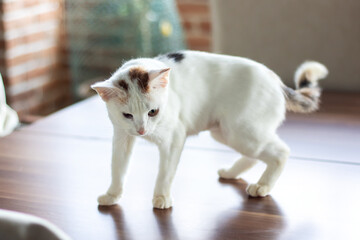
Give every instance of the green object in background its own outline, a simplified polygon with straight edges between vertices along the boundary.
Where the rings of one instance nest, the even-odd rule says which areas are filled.
[[[168,52],[179,50],[185,48],[184,40],[179,18],[175,4],[173,0],[90,0],[86,1],[78,0],[66,0],[66,23],[69,42],[69,53],[71,73],[75,97],[80,98],[86,96],[86,90],[91,82],[99,81],[105,79],[121,65],[123,61],[131,58],[142,57],[149,57]]]

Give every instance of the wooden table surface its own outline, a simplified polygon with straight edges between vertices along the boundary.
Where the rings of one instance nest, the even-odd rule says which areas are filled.
[[[158,162],[158,153],[156,147],[142,140],[138,141],[133,154],[124,194],[118,205],[110,207],[98,207],[96,199],[98,195],[105,192],[110,181],[111,125],[107,117],[104,105],[97,96],[74,105],[20,130],[0,140],[0,208],[28,213],[47,219],[58,226],[75,239],[263,239],[360,239],[360,94],[324,93],[322,110],[316,114],[306,115],[291,114],[279,130],[280,136],[291,146],[292,152],[285,170],[269,197],[259,199],[248,197],[245,192],[247,183],[256,181],[264,168],[261,163],[237,181],[226,181],[218,178],[217,169],[231,165],[239,156],[234,151],[215,142],[206,132],[188,139],[173,186],[174,207],[167,210],[154,210],[151,203]]]

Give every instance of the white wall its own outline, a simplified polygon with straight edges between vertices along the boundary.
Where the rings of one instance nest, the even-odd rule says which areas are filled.
[[[330,74],[327,80],[320,84],[326,89],[338,90],[360,91],[360,0],[211,0],[213,24],[213,48],[215,52],[248,57],[263,63],[278,73],[287,84],[292,86],[293,71],[302,61],[310,59],[322,62],[329,68]]]

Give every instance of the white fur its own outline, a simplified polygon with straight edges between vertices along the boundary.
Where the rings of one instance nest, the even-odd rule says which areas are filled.
[[[324,78],[328,75],[328,69],[322,64],[318,62],[312,61],[306,61],[299,66],[295,72],[294,77],[295,84],[297,88],[299,88],[299,84],[305,74],[306,79],[310,81],[311,82],[313,86],[317,86],[318,79],[319,80],[320,80]]]
[[[219,171],[219,175],[224,178],[236,178],[243,172],[255,164],[258,158],[267,164],[267,168],[257,183],[249,185],[247,191],[252,196],[266,196],[273,187],[281,173],[289,154],[289,148],[277,137],[276,130],[285,118],[285,100],[279,79],[273,72],[263,65],[251,60],[244,58],[191,51],[183,51],[185,58],[179,62],[165,56],[152,59],[138,59],[132,60],[123,65],[105,84],[114,83],[120,79],[124,79],[129,85],[130,97],[125,105],[115,97],[106,101],[109,116],[114,126],[114,130],[112,174],[112,183],[106,194],[98,198],[99,204],[104,205],[114,204],[119,198],[123,189],[124,179],[135,136],[140,136],[137,132],[140,128],[144,128],[145,132],[144,138],[157,144],[160,152],[160,162],[159,171],[154,192],[153,204],[155,208],[168,208],[172,205],[170,190],[186,137],[209,129],[216,140],[229,146],[243,155],[230,169],[223,169]],[[152,90],[146,94],[141,93],[131,81],[128,75],[128,70],[136,66],[141,66],[148,71],[170,68],[169,84],[165,88]],[[159,114],[152,118],[148,117],[148,111],[159,107]],[[135,117],[131,120],[124,118],[123,112],[130,113]],[[103,83],[99,83],[93,87],[97,89]]]

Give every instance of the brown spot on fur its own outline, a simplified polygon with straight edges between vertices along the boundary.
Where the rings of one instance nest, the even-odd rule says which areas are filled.
[[[309,75],[310,77],[310,73],[306,71],[299,76],[299,80],[296,83],[296,87],[297,89],[308,88],[316,87],[316,83],[315,85],[314,82],[310,80]]]
[[[124,98],[119,98],[119,101],[124,104],[127,104],[128,100],[128,98],[126,97],[122,97]]]
[[[180,63],[184,58],[185,57],[183,53],[175,52],[176,53],[171,53],[167,54],[167,56],[169,59],[173,59],[175,62]]]
[[[126,91],[124,92],[127,92],[129,88],[129,85],[124,81],[126,80],[120,80],[118,84],[118,86],[124,90]]]
[[[134,67],[129,70],[129,75],[131,80],[135,82],[136,81],[140,89],[143,93],[147,93],[149,90],[149,76],[148,72],[144,69],[140,67]]]
[[[321,89],[316,87],[314,88],[307,88],[299,89],[298,91],[303,95],[313,100],[314,101],[318,98],[319,98],[321,93]]]
[[[307,88],[311,87],[311,83],[308,79],[304,78],[305,79],[301,79],[299,82],[299,86],[300,90],[302,88]]]
[[[295,90],[285,86],[282,87],[286,97],[286,108],[291,111],[298,112],[312,112],[317,110],[319,106],[319,99],[321,91],[319,88],[306,88]]]

